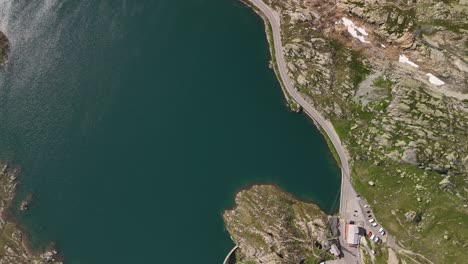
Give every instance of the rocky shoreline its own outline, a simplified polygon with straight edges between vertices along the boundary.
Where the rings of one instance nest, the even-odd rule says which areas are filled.
[[[63,263],[58,256],[56,250],[52,248],[42,252],[37,252],[31,249],[27,239],[27,235],[17,223],[10,217],[8,213],[12,206],[18,184],[17,177],[19,173],[19,169],[11,166],[4,162],[0,162],[0,245],[0,263],[11,264],[24,264],[28,263],[41,264],[61,264]]]

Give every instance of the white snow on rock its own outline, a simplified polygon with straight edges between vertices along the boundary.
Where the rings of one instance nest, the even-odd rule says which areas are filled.
[[[370,43],[370,41],[365,40],[364,36],[368,36],[368,34],[365,30],[365,29],[360,27],[356,27],[352,21],[348,19],[343,17],[342,20],[343,24],[347,27],[348,31],[351,35],[353,37],[358,39],[363,43]]]
[[[425,75],[429,77],[429,82],[437,86],[440,86],[445,84],[445,82],[437,78],[437,77],[430,73],[428,73]]]
[[[399,58],[399,62],[408,64],[412,66],[413,67],[418,68],[419,66],[411,61],[404,55],[400,55]]]
[[[368,34],[365,30],[365,29],[360,27],[356,27],[356,30],[360,33],[365,36],[368,36]]]

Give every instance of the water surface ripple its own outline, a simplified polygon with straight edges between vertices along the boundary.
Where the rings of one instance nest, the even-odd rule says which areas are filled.
[[[328,213],[335,207],[339,192],[339,172],[319,133],[306,117],[288,112],[274,73],[268,67],[269,55],[262,22],[253,12],[235,0],[99,0],[63,0],[27,1],[0,0],[0,29],[7,33],[13,44],[10,67],[0,78],[0,157],[22,166],[20,198],[30,192],[34,193],[35,200],[30,211],[23,215],[16,213],[20,221],[31,232],[33,245],[46,246],[48,241],[55,241],[69,263],[220,263],[233,244],[224,228],[221,216],[223,210],[233,206],[235,192],[256,183],[274,183],[303,199],[316,202]]]

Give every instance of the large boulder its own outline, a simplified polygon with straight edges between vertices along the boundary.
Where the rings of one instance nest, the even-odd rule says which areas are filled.
[[[411,148],[409,148],[404,151],[402,158],[403,161],[410,164],[416,165],[418,164],[417,155],[417,149]]]
[[[411,222],[415,221],[417,215],[416,212],[412,211],[409,211],[405,213],[405,215],[406,221]]]

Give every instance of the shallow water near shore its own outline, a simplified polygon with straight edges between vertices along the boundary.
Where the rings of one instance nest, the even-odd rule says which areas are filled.
[[[269,54],[262,21],[254,12],[236,0],[78,1],[23,1],[0,0],[0,30],[5,31],[13,45],[7,72],[0,80],[0,158],[18,164],[22,169],[19,199],[32,192],[35,196],[30,210],[24,214],[13,212],[29,232],[34,246],[43,247],[53,240],[68,263],[220,263],[233,244],[223,227],[222,211],[233,206],[236,192],[253,184],[262,183],[276,184],[299,198],[317,203],[328,213],[337,209],[339,197],[340,172],[319,132],[305,115],[288,112],[276,76],[268,66]]]

